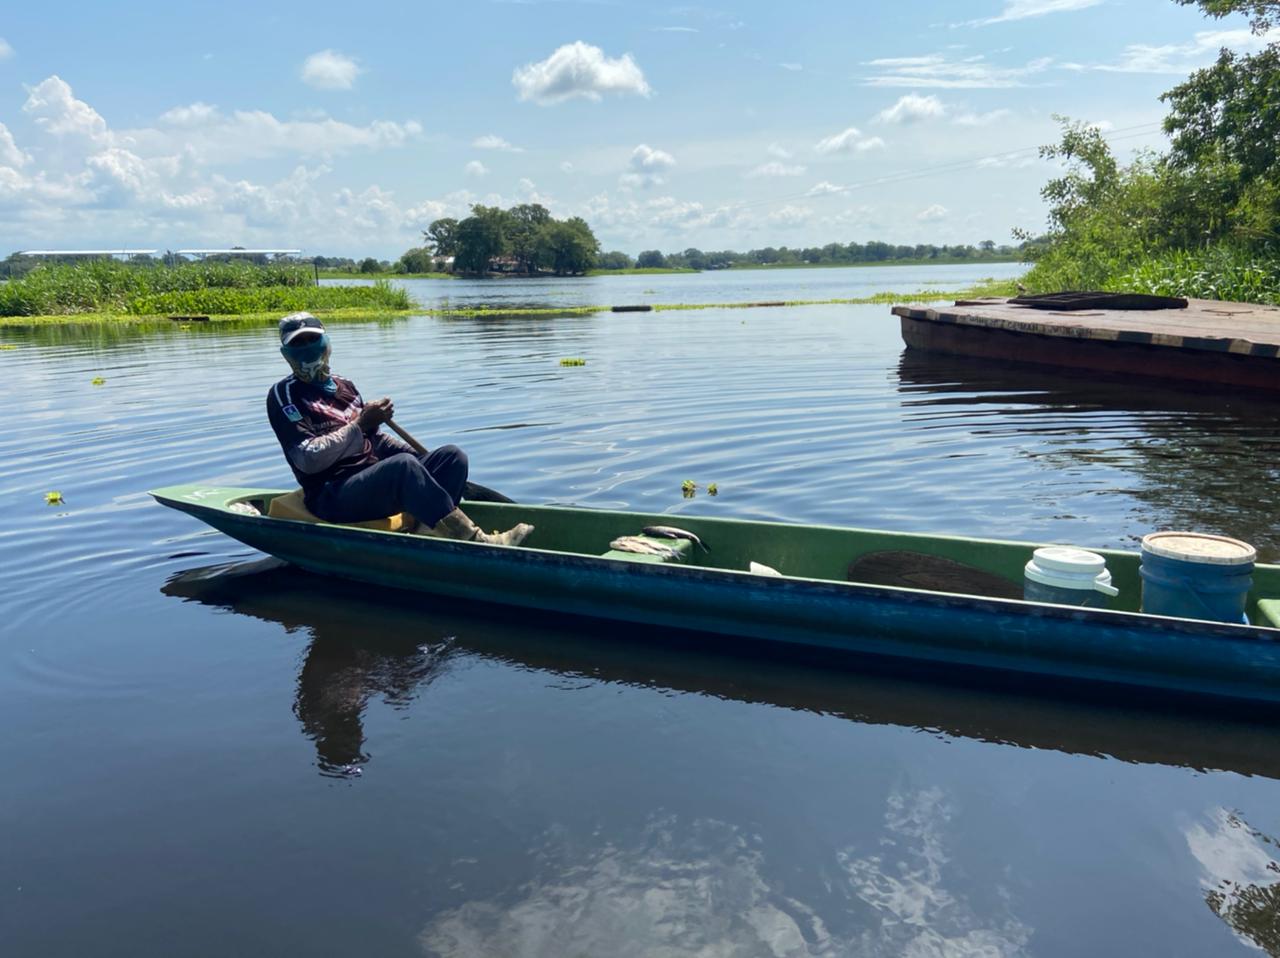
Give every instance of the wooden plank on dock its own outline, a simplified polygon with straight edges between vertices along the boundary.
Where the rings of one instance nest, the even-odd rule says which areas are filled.
[[[940,308],[914,305],[893,307],[893,313],[900,317],[1048,336],[1150,344],[1167,347],[1275,357],[1280,353],[1280,307],[1192,299],[1184,310],[1088,310],[1060,312],[1010,304],[1007,300],[993,299]]]
[[[1154,310],[1091,309],[1074,311],[1053,311],[1012,304],[1003,299],[960,301],[948,308],[919,305],[894,306],[893,313],[901,318],[904,338],[909,346],[942,352],[1144,375],[1150,375],[1280,390],[1280,307],[1191,299],[1186,309]]]

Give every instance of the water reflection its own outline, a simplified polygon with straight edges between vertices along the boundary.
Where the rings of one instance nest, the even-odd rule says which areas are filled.
[[[1013,914],[1009,890],[1001,885],[960,891],[947,849],[953,828],[948,800],[938,787],[895,791],[887,798],[882,825],[867,842],[838,848],[820,864],[825,884],[807,900],[781,880],[759,836],[724,821],[653,815],[633,839],[577,851],[559,835],[541,835],[539,876],[521,886],[514,898],[471,900],[436,915],[418,937],[424,953],[445,958],[529,955],[605,955],[622,958],[662,955],[876,956],[925,955],[1012,957],[1024,954],[1033,930]]]
[[[464,657],[490,659],[576,681],[604,682],[689,693],[838,717],[859,723],[916,729],[941,738],[962,738],[1001,745],[1205,770],[1223,770],[1280,779],[1280,728],[1238,716],[1195,712],[1183,706],[1133,700],[1067,698],[1054,685],[1034,686],[1024,677],[1009,683],[959,678],[945,672],[864,671],[861,662],[833,670],[822,663],[773,658],[767,648],[726,650],[722,639],[673,633],[655,637],[651,630],[452,602],[447,611],[430,608],[431,599],[388,589],[371,596],[366,588],[345,581],[298,574],[287,564],[270,559],[257,562],[218,565],[177,574],[162,587],[165,594],[304,630],[312,637],[300,669],[294,708],[306,735],[316,743],[318,765],[324,775],[352,774],[376,755],[365,739],[363,715],[375,698],[391,709],[406,709]]]
[[[1259,493],[1280,481],[1280,401],[1244,391],[1135,382],[1116,375],[1065,375],[1043,368],[993,364],[985,360],[929,355],[906,349],[898,364],[898,390],[911,423],[922,428],[968,424],[976,441],[1024,440],[1016,455],[1060,473],[1063,486],[1075,485],[1078,496],[1128,497],[1142,504],[1139,518],[1158,517],[1156,522],[1247,538],[1272,562],[1280,550],[1270,498]],[[1065,500],[1073,491],[1066,488],[1059,493]]]
[[[1188,847],[1203,869],[1202,881],[1207,905],[1242,940],[1276,958],[1280,958],[1280,860],[1280,845],[1275,838],[1253,828],[1238,815],[1223,808],[1216,808],[1208,817],[1207,823],[1197,823],[1185,833]]]

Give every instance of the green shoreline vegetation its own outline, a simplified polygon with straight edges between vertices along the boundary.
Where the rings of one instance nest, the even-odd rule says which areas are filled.
[[[0,316],[0,330],[58,326],[97,325],[140,326],[149,325],[203,326],[213,324],[270,325],[279,319],[280,311],[260,311],[228,314],[210,313],[198,322],[180,321],[176,323],[168,316],[104,311],[87,311],[76,313]],[[965,290],[943,293],[928,289],[902,293],[887,291],[861,297],[779,301],[770,303],[748,302],[648,304],[651,312],[674,312],[716,309],[745,309],[775,307],[800,307],[824,305],[858,305],[889,304],[912,301],[932,301],[989,296],[1008,296],[1014,293],[1014,282],[989,279]],[[586,315],[611,312],[612,305],[586,305],[588,306],[504,308],[485,307],[380,309],[375,307],[350,307],[329,309],[316,313],[329,322],[381,320],[403,318],[409,315],[427,315],[439,317],[510,317]]]
[[[1059,117],[1064,127],[1060,143],[1042,148],[1041,156],[1065,163],[1065,174],[1049,181],[1041,192],[1049,207],[1050,233],[1027,244],[1028,257],[1035,264],[1022,280],[1031,292],[1096,289],[1280,305],[1280,115],[1280,3],[1275,0],[1175,0],[1182,5],[1198,5],[1207,16],[1248,15],[1254,36],[1268,41],[1259,52],[1241,55],[1223,48],[1215,64],[1195,72],[1161,97],[1170,110],[1162,125],[1171,142],[1167,153],[1141,152],[1127,166],[1120,163],[1097,127]]]
[[[96,260],[72,265],[39,266],[22,277],[0,284],[0,321],[10,326],[62,316],[72,321],[125,316],[237,316],[305,310],[321,313],[358,309],[371,313],[404,312],[414,305],[405,291],[379,279],[371,286],[319,286],[310,267],[296,264],[186,263],[170,266],[155,264],[140,265],[106,260]]]

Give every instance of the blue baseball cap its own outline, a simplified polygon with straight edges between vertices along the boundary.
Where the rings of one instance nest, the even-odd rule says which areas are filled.
[[[308,312],[297,312],[284,316],[279,323],[280,338],[282,345],[287,345],[299,336],[308,333],[324,334],[325,330],[323,325],[318,319]]]

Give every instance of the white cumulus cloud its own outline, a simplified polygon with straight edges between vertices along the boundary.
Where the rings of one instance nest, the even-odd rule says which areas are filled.
[[[465,165],[464,169],[464,173],[469,176],[476,177],[483,177],[489,172],[488,168],[484,166],[484,164],[477,160],[472,160]]]
[[[844,192],[845,188],[824,180],[816,184],[807,191],[806,196],[816,196],[834,194]]]
[[[945,207],[939,204],[933,204],[917,213],[916,219],[922,222],[935,222],[946,218],[950,211]]]
[[[819,154],[829,154],[863,152],[883,148],[886,143],[878,136],[866,137],[855,127],[848,127],[844,131],[824,138],[817,143],[814,148]]]
[[[31,159],[30,155],[19,149],[10,130],[0,121],[0,167],[20,168],[26,165]]]
[[[948,109],[936,96],[930,95],[922,96],[911,92],[901,97],[892,106],[881,111],[876,118],[878,122],[892,124],[909,124],[921,121],[940,118],[946,115]]]
[[[766,218],[770,224],[782,227],[794,227],[802,225],[811,218],[813,211],[809,207],[786,205],[768,214]]]
[[[609,58],[601,48],[579,41],[560,46],[547,59],[516,68],[511,79],[521,101],[531,101],[544,105],[555,104],[579,97],[599,102],[604,94],[631,94],[647,96],[652,92],[640,68],[628,53],[616,58]]]
[[[476,138],[472,144],[475,148],[517,153],[524,152],[522,148],[513,145],[502,137],[493,134],[489,134]]]
[[[301,77],[304,82],[317,89],[347,90],[352,88],[357,78],[363,71],[355,59],[330,49],[317,52],[307,57],[301,68]]]
[[[815,145],[816,151],[823,154],[851,152],[862,139],[862,133],[855,127],[850,127],[839,133],[824,138]]]
[[[56,135],[79,135],[94,141],[104,138],[107,133],[107,123],[100,114],[85,102],[76,98],[69,84],[56,75],[52,75],[34,87],[28,89],[28,97],[23,107],[24,112],[30,114],[41,129]]]
[[[306,246],[315,249],[357,251],[362,247],[408,244],[425,220],[465,212],[466,204],[448,198],[405,203],[375,184],[358,188],[327,185],[332,170],[326,162],[303,166],[273,183],[231,178],[218,167],[269,157],[326,156],[354,149],[377,149],[400,145],[422,132],[419,124],[378,121],[360,127],[330,119],[282,120],[264,111],[237,111],[229,115],[204,102],[176,107],[146,126],[116,131],[62,79],[52,76],[29,89],[24,109],[37,135],[31,154],[17,145],[7,127],[0,125],[0,202],[13,244],[39,244],[53,234],[71,236],[88,245],[118,242],[120,236],[134,236],[139,244],[225,244],[230,236],[246,244]]]
[[[12,46],[2,37],[0,37],[0,62],[12,56],[14,52]]]
[[[628,163],[628,170],[620,178],[620,183],[625,187],[647,187],[662,184],[665,180],[665,173],[676,165],[676,160],[671,154],[660,149],[655,149],[645,144],[640,144],[633,150]]]

